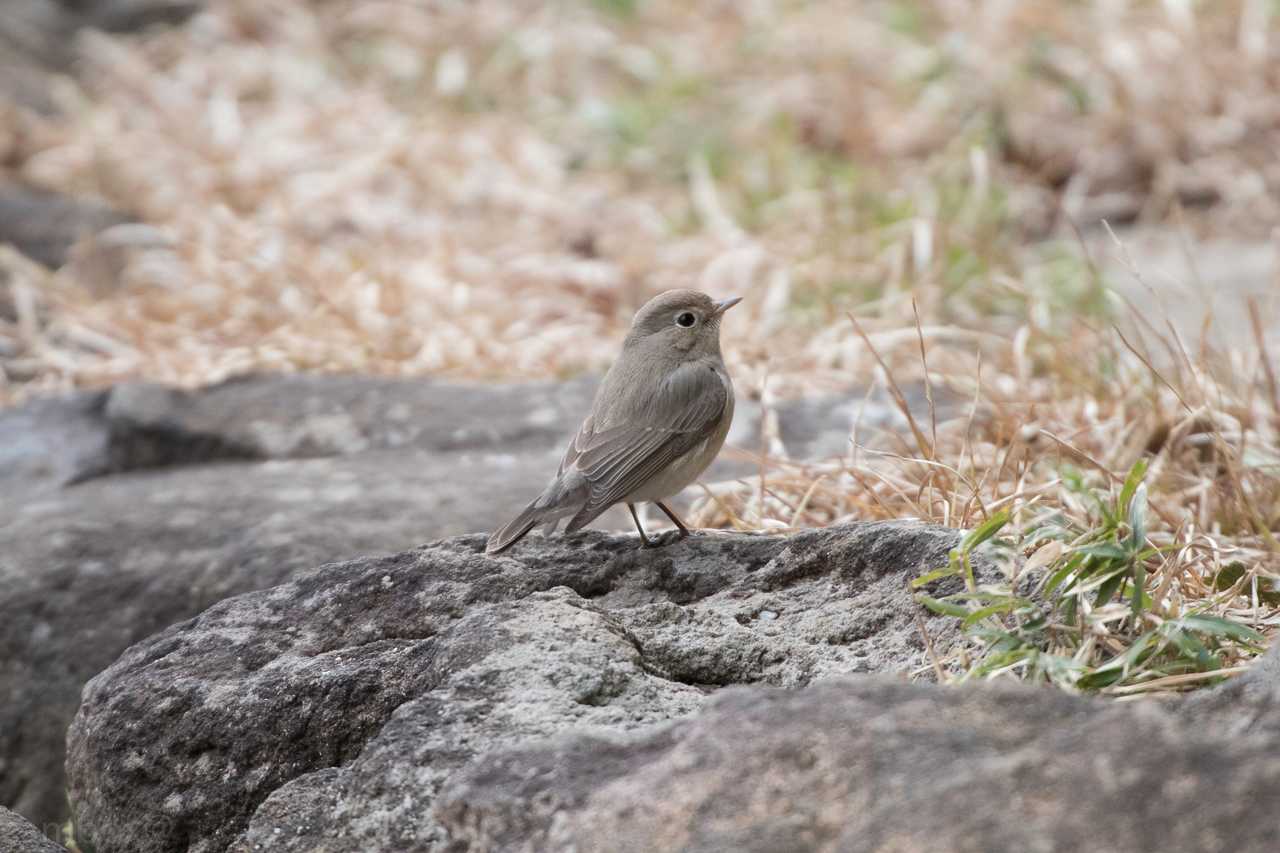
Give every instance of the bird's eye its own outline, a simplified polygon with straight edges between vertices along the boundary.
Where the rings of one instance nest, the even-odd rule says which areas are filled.
[[[697,320],[696,316],[691,312],[685,311],[676,316],[676,324],[685,328],[690,328],[694,326]]]

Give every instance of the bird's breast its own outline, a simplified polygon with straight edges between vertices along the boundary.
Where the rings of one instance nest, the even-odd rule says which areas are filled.
[[[713,462],[723,446],[731,425],[734,411],[734,397],[731,384],[726,380],[727,400],[724,411],[716,428],[711,434],[642,485],[632,494],[627,496],[626,501],[631,503],[662,500],[678,493],[693,483]]]

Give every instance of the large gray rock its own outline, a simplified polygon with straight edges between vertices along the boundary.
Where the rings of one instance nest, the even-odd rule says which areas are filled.
[[[0,806],[0,850],[4,853],[66,853],[66,847],[53,841],[21,816]]]
[[[945,562],[957,532],[910,523],[849,525],[784,537],[702,534],[660,550],[637,550],[635,538],[589,533],[548,540],[533,537],[499,558],[483,555],[483,535],[443,541],[395,556],[325,566],[272,589],[229,599],[136,645],[90,683],[68,737],[68,778],[79,838],[98,852],[187,850],[406,851],[442,849],[449,838],[431,816],[436,791],[485,749],[567,731],[624,732],[690,714],[716,686],[756,682],[798,688],[819,677],[856,672],[930,673],[918,621],[943,652],[957,639],[954,620],[933,618],[912,603],[907,580]]]
[[[65,727],[78,703],[81,686],[132,643],[227,596],[276,584],[298,571],[338,558],[392,552],[438,534],[466,532],[498,514],[515,514],[523,498],[505,486],[511,479],[526,483],[543,475],[547,466],[476,455],[465,468],[458,459],[385,452],[348,457],[173,469],[99,479],[41,499],[0,498],[0,670],[0,798],[38,822],[56,821],[65,811],[61,768]]]
[[[27,491],[47,492],[96,478],[162,467],[183,467],[218,462],[332,457],[386,450],[422,451],[436,453],[475,450],[510,453],[541,452],[566,439],[576,418],[589,406],[595,380],[486,386],[348,375],[251,375],[192,391],[146,382],[124,383],[105,390],[36,399],[25,406],[0,412],[0,483]]]
[[[125,383],[106,390],[38,399],[23,407],[0,412],[0,486],[22,489],[28,496],[101,477],[164,467],[186,467],[216,462],[323,458],[395,450],[412,453],[456,454],[462,462],[469,451],[509,455],[515,468],[518,455],[545,453],[566,440],[575,421],[589,406],[595,380],[484,386],[360,376],[257,375],[238,378],[192,392],[152,383]]]
[[[456,851],[687,851],[974,851],[1258,851],[1280,850],[1280,742],[1275,733],[1275,703],[1243,706],[1240,714],[1266,713],[1271,722],[1261,729],[1202,726],[1158,704],[1117,705],[1019,686],[947,689],[874,678],[831,680],[797,691],[741,687],[721,692],[697,717],[629,739],[583,733],[488,754],[451,778],[437,800],[436,816]],[[1277,685],[1271,680],[1265,691],[1275,698]]]
[[[554,469],[570,406],[586,406],[592,383],[477,389],[439,383],[336,377],[261,377],[190,394],[139,384],[35,402],[0,414],[0,580],[7,593],[0,597],[0,801],[41,824],[64,819],[63,741],[83,684],[133,643],[230,595],[279,583],[296,571],[352,556],[395,552],[431,538],[478,530],[514,513]]]
[[[531,488],[540,487],[552,472],[566,442],[587,412],[598,381],[592,376],[561,382],[482,385],[351,375],[252,375],[189,392],[153,383],[125,383],[106,390],[38,399],[24,407],[0,411],[0,488],[44,492],[103,476],[159,467],[217,462],[345,456],[387,450],[461,455],[471,452],[506,454],[514,461],[529,454],[549,453],[554,459]],[[780,437],[792,459],[813,460],[848,453],[851,427],[856,420],[864,430],[899,429],[905,422],[882,392],[867,398],[862,388],[844,394],[782,402],[776,409]],[[754,452],[760,448],[760,406],[740,397],[728,445]],[[708,479],[756,471],[755,464],[726,465],[726,457]],[[918,416],[927,410],[922,388],[909,388],[906,393]],[[957,399],[937,391],[944,414],[956,409]]]
[[[430,539],[492,528],[516,513],[545,483],[594,392],[595,380],[499,386],[358,377],[263,376],[240,379],[192,393],[142,383],[38,401],[0,414],[0,615],[0,801],[41,824],[64,819],[63,741],[83,684],[133,643],[230,595],[279,584],[296,572],[333,560],[396,552]],[[800,457],[842,448],[860,393],[786,405],[778,411],[784,442]],[[729,442],[758,448],[759,410],[744,399]],[[723,460],[708,477],[713,479],[755,470],[748,462]],[[894,413],[874,401],[861,422],[892,424]],[[624,510],[601,518],[603,527],[631,527]]]

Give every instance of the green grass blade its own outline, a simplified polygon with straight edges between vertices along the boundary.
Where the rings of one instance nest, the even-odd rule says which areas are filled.
[[[970,611],[964,606],[923,594],[918,593],[915,597],[916,601],[930,610],[941,615],[945,615],[960,618],[966,618]]]
[[[1183,628],[1212,636],[1220,636],[1251,644],[1260,644],[1265,641],[1263,635],[1248,626],[1222,617],[1205,614],[1193,614],[1184,616],[1176,620],[1176,624]]]
[[[1148,470],[1149,464],[1148,460],[1144,457],[1137,460],[1130,469],[1117,500],[1115,514],[1122,517],[1128,513],[1133,499]]]
[[[1145,484],[1140,484],[1134,494],[1128,507],[1128,517],[1131,530],[1129,541],[1130,550],[1135,553],[1143,549],[1146,539],[1146,521],[1148,505],[1147,498],[1147,489]]]
[[[952,565],[944,568],[938,569],[927,573],[916,578],[911,581],[911,588],[916,589],[943,578],[954,576],[958,573],[958,569]]]
[[[989,518],[983,523],[966,534],[958,546],[962,553],[968,553],[997,534],[1009,521],[1009,510],[1002,510]]]
[[[966,628],[989,617],[996,615],[1010,612],[1016,607],[1016,603],[1012,600],[1006,600],[980,608],[968,614],[964,619],[962,626]]]

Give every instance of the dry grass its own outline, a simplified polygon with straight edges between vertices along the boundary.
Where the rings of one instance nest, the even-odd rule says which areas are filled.
[[[1062,631],[1043,633],[1043,650],[1096,670],[1153,627],[1203,611],[1273,634],[1280,578],[1280,468],[1274,358],[1264,353],[1276,306],[1257,305],[1257,329],[1221,348],[1182,342],[1152,307],[1121,305],[1079,250],[1070,223],[1176,221],[1190,232],[1265,237],[1280,219],[1280,35],[1270,2],[1021,4],[997,0],[840,4],[627,2],[313,2],[222,0],[186,29],[132,42],[87,38],[85,84],[65,89],[66,117],[15,116],[0,152],[28,181],[97,195],[135,211],[156,230],[123,237],[124,249],[84,244],[71,267],[54,275],[6,254],[15,319],[0,325],[0,396],[141,376],[193,386],[249,370],[346,370],[469,377],[541,377],[604,369],[633,310],[654,292],[679,285],[748,297],[725,326],[726,354],[740,388],[762,398],[871,384],[931,387],[939,403],[912,425],[887,433],[855,424],[849,455],[819,464],[795,464],[776,440],[762,450],[759,479],[714,485],[698,511],[704,525],[797,528],[851,519],[912,516],[968,528],[1007,510],[1006,541],[1047,576],[1102,538],[1126,542],[1132,526],[1107,514],[1135,462],[1148,456],[1146,525],[1131,581]],[[1200,683],[1162,652],[1106,689],[1181,688]],[[1250,643],[1219,637],[1213,660],[1233,668],[1256,653]],[[120,289],[93,296],[86,288],[118,267]],[[1021,617],[1008,611],[992,617],[1013,631]]]

